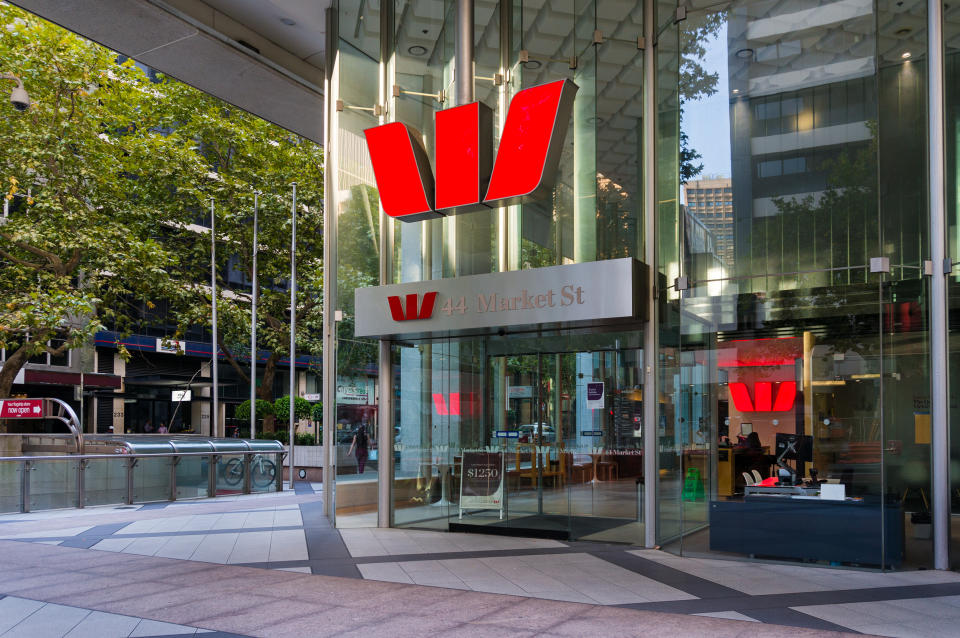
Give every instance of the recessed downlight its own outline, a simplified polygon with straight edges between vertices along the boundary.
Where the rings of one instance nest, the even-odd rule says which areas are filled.
[[[427,51],[426,47],[419,45],[413,45],[408,48],[408,54],[415,56],[419,56],[426,55]]]
[[[290,18],[286,17],[280,17],[279,19],[282,24],[289,26],[294,26],[297,24],[296,21]]]

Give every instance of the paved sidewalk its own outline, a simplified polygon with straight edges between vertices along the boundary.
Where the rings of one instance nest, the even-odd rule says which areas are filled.
[[[41,636],[132,635],[143,619],[237,635],[343,635],[385,631],[393,635],[583,635],[603,632],[615,635],[645,635],[778,636],[835,635],[830,631],[853,631],[891,636],[960,636],[960,574],[928,571],[891,573],[676,557],[668,553],[600,543],[579,543],[403,529],[333,529],[323,515],[319,496],[304,484],[294,493],[0,516],[0,559],[0,619],[5,600],[34,610],[32,622],[65,616],[39,634],[27,624],[0,627],[0,634]],[[100,622],[104,632],[81,633]],[[59,630],[82,615],[70,632]]]

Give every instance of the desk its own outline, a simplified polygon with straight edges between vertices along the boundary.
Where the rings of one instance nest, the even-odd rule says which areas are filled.
[[[772,496],[751,496],[742,501],[714,501],[710,503],[710,549],[764,557],[803,559],[872,565],[881,564],[882,545],[881,521],[886,524],[886,566],[897,566],[902,562],[904,549],[903,513],[899,503],[887,504],[882,515],[880,502],[852,501],[833,501]]]

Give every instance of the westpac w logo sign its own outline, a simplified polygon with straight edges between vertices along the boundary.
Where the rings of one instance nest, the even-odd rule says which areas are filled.
[[[382,205],[387,214],[405,221],[411,221],[517,203],[540,197],[551,190],[578,86],[568,80],[562,80],[522,90],[516,94],[510,103],[496,158],[493,159],[493,115],[490,108],[478,102],[436,112],[435,120],[435,150],[436,180],[419,130],[398,122],[367,129],[365,133]]]
[[[428,292],[423,296],[423,300],[418,309],[418,294],[407,294],[405,297],[405,308],[399,296],[388,296],[388,302],[392,317],[394,321],[405,321],[419,319],[427,319],[432,316],[438,292]]]

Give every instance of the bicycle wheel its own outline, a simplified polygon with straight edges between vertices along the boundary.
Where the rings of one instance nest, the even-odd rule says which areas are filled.
[[[276,479],[276,466],[273,462],[263,459],[252,467],[252,479],[255,487],[266,487],[274,483]]]
[[[225,465],[223,475],[225,483],[232,486],[237,485],[243,480],[244,470],[242,459],[232,458]]]

